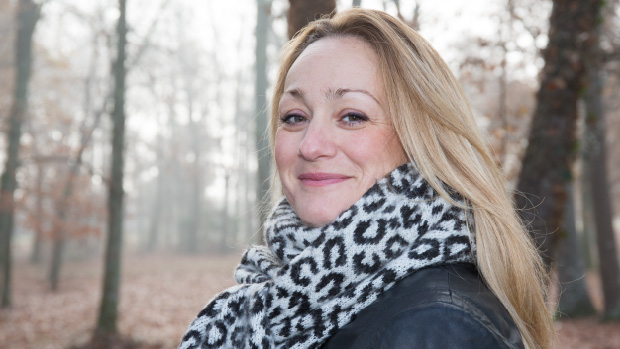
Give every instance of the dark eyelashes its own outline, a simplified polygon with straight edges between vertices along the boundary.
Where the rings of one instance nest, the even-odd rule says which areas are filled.
[[[367,116],[361,113],[357,112],[348,112],[339,118],[340,122],[341,122],[347,125],[357,125],[370,120]],[[284,124],[295,125],[309,120],[303,115],[295,113],[291,113],[280,117],[280,122]]]
[[[354,117],[358,119],[358,120],[355,121],[367,121],[370,119],[365,115],[360,113],[350,112],[343,116],[343,119],[347,117]],[[351,122],[350,120],[349,122]]]
[[[306,119],[305,118],[303,115],[297,114],[287,114],[283,116],[280,119],[281,122],[287,124],[291,124],[295,122],[295,121],[300,122]],[[299,120],[292,120],[296,118],[299,118]]]

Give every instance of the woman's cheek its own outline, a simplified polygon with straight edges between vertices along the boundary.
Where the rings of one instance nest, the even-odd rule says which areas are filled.
[[[274,155],[277,169],[284,185],[284,177],[293,165],[296,160],[299,145],[299,141],[297,140],[299,132],[288,132],[283,130],[279,130],[275,137]]]

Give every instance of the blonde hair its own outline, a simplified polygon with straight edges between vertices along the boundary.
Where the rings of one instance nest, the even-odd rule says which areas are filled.
[[[455,190],[467,199],[474,218],[477,265],[484,280],[508,311],[519,329],[526,348],[548,348],[552,346],[554,331],[549,309],[545,304],[548,279],[539,255],[517,214],[505,185],[505,180],[492,159],[479,133],[468,102],[458,82],[437,52],[412,28],[388,14],[378,11],[355,8],[338,13],[332,18],[324,18],[311,23],[299,32],[285,47],[273,97],[270,128],[272,150],[274,145],[278,116],[277,106],[282,96],[286,76],[293,63],[306,47],[324,37],[357,37],[371,46],[377,54],[386,94],[387,111],[399,139],[409,159],[442,196],[452,201],[442,182]]]

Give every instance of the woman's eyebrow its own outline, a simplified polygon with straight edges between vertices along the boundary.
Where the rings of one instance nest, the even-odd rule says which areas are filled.
[[[334,89],[329,88],[325,94],[325,99],[330,100],[341,98],[348,93],[361,93],[366,95],[373,99],[378,105],[381,105],[377,98],[367,90],[363,89],[340,88]],[[287,90],[283,93],[289,95],[294,98],[302,101],[303,103],[308,104],[303,91],[297,88],[292,88],[294,89]]]
[[[331,100],[337,98],[342,98],[345,94],[350,93],[361,93],[366,95],[370,97],[379,105],[381,105],[376,97],[369,92],[369,91],[362,89],[361,89],[339,88],[335,90],[329,89],[326,94],[326,99]]]
[[[306,100],[304,92],[300,90],[297,88],[292,88],[294,89],[287,90],[283,93],[291,95],[293,98],[301,100],[303,103],[307,105],[308,104]]]

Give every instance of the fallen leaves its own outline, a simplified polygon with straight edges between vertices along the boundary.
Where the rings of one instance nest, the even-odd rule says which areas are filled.
[[[70,262],[65,265],[59,291],[55,293],[50,291],[45,276],[46,267],[38,267],[22,262],[16,262],[13,293],[13,309],[0,310],[0,348],[13,349],[41,348],[45,349],[98,347],[125,349],[133,348],[148,349],[176,347],[189,324],[206,303],[217,293],[234,284],[233,271],[240,258],[240,254],[224,256],[180,256],[171,254],[159,255],[126,256],[123,261],[123,274],[118,324],[120,335],[109,344],[99,346],[91,340],[96,321],[101,289],[101,261]],[[620,323],[601,323],[593,317],[589,318],[555,322],[558,335],[557,348],[567,349],[578,348],[593,349],[620,348]],[[600,287],[596,282],[589,282],[590,287]]]
[[[240,259],[239,255],[206,257],[202,256],[150,255],[146,256],[127,256],[123,261],[123,277],[121,287],[118,327],[121,335],[134,341],[131,348],[176,347],[189,324],[206,303],[218,292],[234,283],[233,270]],[[0,348],[12,349],[45,348],[51,349],[83,346],[90,341],[95,326],[101,291],[101,263],[97,261],[69,262],[63,268],[64,273],[58,293],[50,291],[45,276],[46,266],[38,267],[19,261],[15,265],[12,309],[0,309]]]

